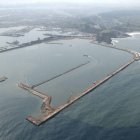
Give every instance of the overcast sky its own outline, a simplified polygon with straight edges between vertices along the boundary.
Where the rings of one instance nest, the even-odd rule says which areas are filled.
[[[126,5],[124,4],[129,5],[137,5],[139,4],[140,6],[140,0],[0,0],[0,4],[5,4],[3,5],[10,4],[20,4],[25,3],[23,4],[28,3],[26,4],[33,3],[42,3],[40,2],[46,3],[50,2],[53,3],[58,2],[56,3],[61,2],[71,3],[69,2],[77,3],[75,2],[82,3],[90,3],[105,4],[118,4],[122,5],[122,4]]]

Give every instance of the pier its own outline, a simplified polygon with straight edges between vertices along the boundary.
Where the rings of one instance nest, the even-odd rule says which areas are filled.
[[[108,75],[102,79],[98,81],[93,82],[93,84],[88,88],[83,91],[83,92],[72,98],[62,105],[59,106],[55,108],[51,107],[50,102],[51,104],[51,97],[48,96],[48,95],[36,90],[37,89],[31,89],[33,88],[29,86],[22,83],[21,82],[18,86],[24,89],[25,90],[27,90],[34,95],[35,95],[41,98],[42,100],[43,98],[43,103],[41,109],[42,113],[41,117],[37,118],[35,118],[32,116],[28,116],[26,119],[32,123],[36,125],[40,125],[48,120],[53,117],[61,111],[66,108],[73,103],[82,97],[89,93],[93,90],[101,85],[108,80],[121,71],[127,67],[135,61],[133,58],[132,60],[120,67],[116,70]]]

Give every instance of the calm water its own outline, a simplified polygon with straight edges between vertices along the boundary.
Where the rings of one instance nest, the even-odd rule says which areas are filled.
[[[75,140],[140,140],[140,126],[139,122],[140,114],[139,106],[140,94],[139,95],[140,88],[139,84],[140,74],[140,65],[139,61],[134,63],[126,69],[89,94],[72,105],[44,124],[38,127],[31,124],[25,120],[26,116],[39,110],[41,104],[41,100],[25,91],[17,87],[17,83],[21,82],[25,82],[29,84],[33,84],[43,80],[48,79],[53,76],[85,62],[90,61],[89,64],[57,79],[41,86],[37,88],[53,96],[53,105],[59,104],[67,99],[71,95],[78,93],[87,87],[96,80],[101,78],[129,60],[132,57],[126,53],[111,49],[97,46],[92,44],[87,40],[74,39],[74,40],[59,41],[64,45],[56,45],[44,44],[0,54],[0,75],[4,75],[8,77],[8,80],[0,84],[0,140]],[[126,47],[131,44],[126,42],[130,39],[129,39],[119,41],[118,45],[121,45],[121,41],[125,42]],[[133,46],[136,40],[131,39]],[[83,57],[84,53],[91,57]]]
[[[123,48],[129,48],[133,50],[135,50],[139,52],[140,52],[140,34],[138,34],[131,37],[121,39],[123,38],[120,38],[116,40],[118,41],[114,44],[116,45]]]

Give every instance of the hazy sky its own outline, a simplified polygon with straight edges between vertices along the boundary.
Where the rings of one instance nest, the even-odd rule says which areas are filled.
[[[21,3],[19,4],[24,3],[35,3],[39,2],[39,3],[43,2],[44,3],[51,2],[51,3],[55,2],[59,3],[57,2],[71,2],[86,3],[90,3],[105,4],[120,4],[120,5],[124,4],[135,5],[139,4],[140,6],[140,0],[0,0],[0,4],[17,4]]]

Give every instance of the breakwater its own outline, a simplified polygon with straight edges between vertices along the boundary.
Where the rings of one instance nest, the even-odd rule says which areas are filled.
[[[130,49],[126,49],[117,47],[112,45],[104,44],[93,42],[90,43],[98,45],[100,46],[107,47],[118,50],[126,52],[130,54],[132,54],[134,60],[138,61],[140,58],[140,53]]]
[[[42,100],[43,98],[43,103],[41,107],[41,112],[42,112],[40,116],[38,117],[34,117],[31,115],[26,118],[27,120],[36,125],[40,125],[53,117],[61,111],[66,108],[70,105],[74,103],[74,102],[78,100],[82,97],[89,93],[93,90],[100,86],[101,85],[114,76],[118,73],[126,68],[131,64],[136,61],[140,59],[140,53],[129,49],[125,49],[119,48],[112,46],[110,46],[102,44],[97,44],[105,47],[109,47],[113,49],[115,49],[126,52],[132,55],[133,57],[130,61],[116,69],[116,70],[112,72],[100,80],[93,82],[90,87],[89,87],[82,92],[77,95],[79,96],[75,96],[68,100],[63,104],[57,107],[53,108],[51,105],[51,100],[52,98],[46,94],[43,93],[34,88],[44,83],[48,82],[65,74],[75,69],[77,69],[75,68],[74,68],[70,70],[58,75],[53,77],[53,78],[47,80],[34,85],[30,86],[20,83],[19,86],[20,87],[41,98]],[[78,66],[77,68],[79,67],[81,67],[82,66]]]
[[[71,69],[66,71],[51,78],[44,81],[38,83],[31,86],[31,88],[34,88],[39,86],[45,83],[49,82],[62,76],[77,69],[88,64],[89,63],[91,62],[89,61],[87,61],[87,62],[79,65]]]
[[[82,97],[89,93],[93,90],[101,85],[114,76],[121,71],[126,68],[135,61],[134,59],[132,60],[118,68],[118,69],[108,75],[102,79],[94,82],[91,86],[83,91],[83,92],[72,98],[62,105],[59,106],[55,108],[52,108],[50,104],[51,102],[51,101],[47,99],[47,102],[43,102],[43,105],[41,106],[45,106],[45,108],[41,109],[43,113],[42,114],[40,117],[36,118],[32,116],[31,115],[26,118],[27,120],[36,125],[40,125],[48,120],[53,117],[61,111],[66,108],[73,103]],[[30,86],[20,83],[19,86],[20,87],[26,90],[27,90],[32,93],[32,94],[37,96],[43,99],[49,98],[52,99],[45,94],[40,92],[40,91],[35,90],[37,89],[32,89]]]

